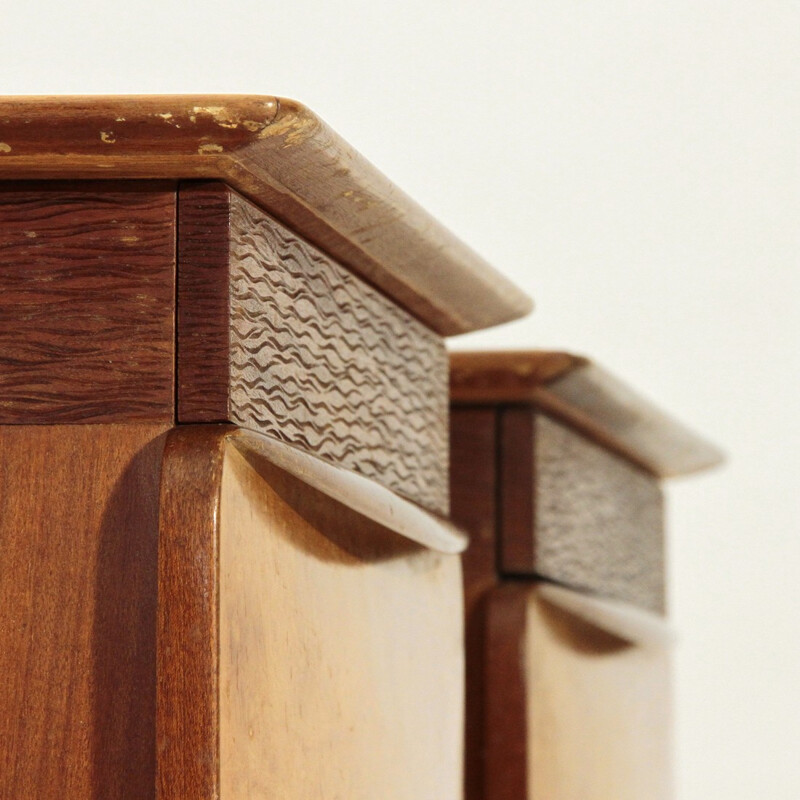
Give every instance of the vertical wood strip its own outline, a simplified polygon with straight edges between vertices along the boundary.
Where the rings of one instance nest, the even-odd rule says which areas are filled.
[[[535,495],[536,471],[534,437],[535,425],[534,410],[527,406],[500,408],[501,441],[501,516],[500,571],[513,574],[527,574],[532,571],[536,562],[535,537]]]
[[[528,797],[528,765],[527,681],[525,671],[525,637],[528,599],[530,584],[522,583],[516,584],[510,583],[498,587],[489,598],[487,631],[486,678],[486,757],[485,800],[521,800]]]
[[[216,426],[181,426],[171,431],[167,439],[162,469],[158,583],[157,668],[157,800],[210,800],[219,796],[219,705],[218,556],[219,512],[224,439],[231,428]]]
[[[230,190],[220,182],[182,182],[178,192],[177,374],[178,390],[177,405],[178,419],[187,422],[218,422],[229,420],[230,304]]]
[[[485,720],[485,673],[487,652],[486,611],[487,595],[496,584],[497,512],[497,414],[494,408],[461,407],[452,409],[450,421],[451,468],[450,480],[452,515],[453,521],[469,533],[471,543],[462,556],[464,582],[466,670],[465,746],[465,771],[464,782],[465,800],[484,800]]]

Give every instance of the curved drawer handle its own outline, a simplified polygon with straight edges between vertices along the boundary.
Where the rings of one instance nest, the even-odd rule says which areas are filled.
[[[663,617],[621,602],[586,594],[554,584],[543,583],[538,585],[538,593],[542,599],[596,627],[628,642],[645,646],[668,647],[673,645],[676,637],[673,630]]]
[[[443,553],[454,554],[462,552],[468,544],[468,536],[451,522],[403,498],[371,479],[329,463],[282,442],[245,429],[237,429],[228,437],[232,444],[244,454],[253,454],[266,460],[274,466],[374,522],[406,538],[426,547]]]

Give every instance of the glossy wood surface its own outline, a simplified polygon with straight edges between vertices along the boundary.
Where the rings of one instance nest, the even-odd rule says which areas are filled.
[[[158,489],[164,425],[102,425],[0,426],[0,602],[2,606],[0,661],[0,797],[81,800],[88,798],[123,798],[141,800],[154,797],[155,758]]]
[[[591,438],[659,477],[670,477],[702,470],[720,464],[724,456],[717,448],[662,411],[653,403],[601,368],[582,357],[562,352],[542,351],[503,351],[497,352],[456,352],[451,354],[451,397],[454,405],[531,405],[543,410]]]
[[[440,334],[450,335],[486,327],[525,315],[531,308],[527,297],[411,200],[310,111],[294,101],[267,96],[191,95],[183,96],[73,97],[7,97],[0,100],[0,180],[39,178],[212,178],[224,181],[349,268],[361,275]]]
[[[438,513],[447,513],[447,358],[442,339],[391,301],[221,183],[180,185],[178,372],[178,417],[181,422],[228,421],[266,434],[370,478]]]
[[[222,480],[219,564],[220,728],[220,794],[221,800],[329,797],[369,800],[373,798],[459,800],[461,787],[463,696],[462,606],[458,557],[426,550],[369,522],[281,471],[247,461],[236,448],[226,450]]]
[[[174,385],[175,185],[166,183],[109,181],[105,182],[0,182],[0,423],[123,422],[173,418]]]
[[[372,797],[414,798],[425,796],[458,800],[461,782],[463,699],[463,647],[460,561],[457,556],[434,551],[369,519],[358,507],[357,490],[321,491],[313,486],[313,471],[281,458],[270,439],[222,425],[179,426],[168,435],[162,472],[159,554],[158,667],[158,800],[191,797],[251,798]]]

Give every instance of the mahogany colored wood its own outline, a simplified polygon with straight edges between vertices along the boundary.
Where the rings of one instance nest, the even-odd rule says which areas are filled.
[[[142,800],[154,797],[156,687],[155,663],[158,491],[164,424],[100,425],[0,426],[0,603],[4,609],[0,623],[0,796],[12,798],[124,798]]]
[[[178,329],[179,417],[180,422],[229,421],[274,437],[375,480],[437,512],[447,513],[447,358],[441,338],[360,279],[351,274],[222,184],[183,185],[180,190],[179,323]]]
[[[436,331],[446,336],[486,327],[525,315],[532,308],[529,299],[411,200],[304,106],[283,98],[218,95],[139,97],[8,97],[0,100],[0,180],[43,178],[209,178],[222,180],[380,289]]]
[[[157,745],[156,800],[177,800],[219,797],[219,635],[218,622],[219,590],[218,561],[219,543],[220,491],[225,440],[232,429],[228,426],[177,426],[167,437],[161,473],[159,537],[158,542],[157,691],[156,737]]]
[[[497,582],[497,523],[498,505],[495,497],[498,490],[497,459],[497,422],[495,409],[462,407],[453,409],[451,416],[451,500],[453,521],[470,532],[470,543],[462,557],[464,581],[466,676],[465,757],[464,800],[483,800],[485,737],[486,732],[485,705],[485,655],[488,651],[486,627],[486,594]]]
[[[484,774],[480,792],[475,792],[475,796],[487,800],[539,800],[538,796],[530,795],[527,790],[531,766],[529,758],[528,691],[526,673],[524,632],[525,628],[528,585],[511,583],[499,586],[487,594],[485,605],[487,624],[486,651],[484,655],[485,670],[484,725]],[[582,767],[576,763],[565,768],[578,770]],[[548,800],[562,800],[546,796]]]
[[[180,426],[169,435],[162,472],[159,560],[158,695],[158,798],[211,797],[230,798],[279,796],[288,800],[319,796],[416,798],[426,796],[455,800],[460,796],[463,655],[459,558],[423,547],[380,526],[305,482],[303,472],[269,460],[269,451],[256,447],[255,435],[225,426]]]
[[[175,186],[165,182],[0,183],[0,292],[3,312],[0,316],[0,423],[63,423],[162,420],[173,418],[175,223]]]
[[[658,477],[671,477],[703,470],[721,463],[724,457],[718,449],[660,410],[657,406],[587,359],[562,352],[534,351],[510,351],[506,352],[460,352],[451,354],[451,398],[455,405],[529,405],[543,410]]]

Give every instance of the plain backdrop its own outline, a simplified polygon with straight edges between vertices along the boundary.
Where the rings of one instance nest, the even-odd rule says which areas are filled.
[[[680,634],[676,657],[678,800],[796,800],[800,793],[800,615],[798,611],[800,428],[797,410],[800,195],[800,3],[763,0],[644,2],[559,0],[516,2],[370,2],[252,1],[41,2],[3,3],[0,18],[0,77],[6,94],[223,92],[281,94],[307,103],[409,193],[536,298],[537,311],[523,322],[451,341],[455,347],[560,347],[590,355],[728,451],[726,468],[669,486],[672,618]]]

